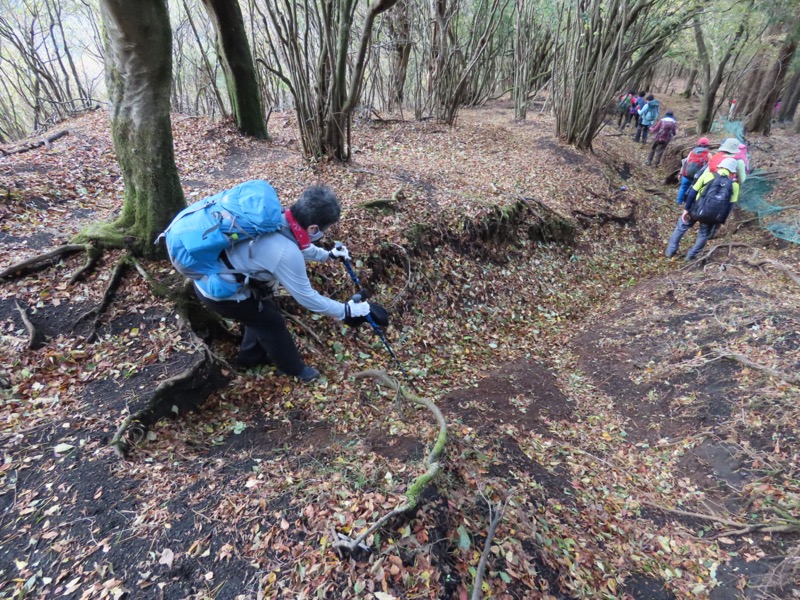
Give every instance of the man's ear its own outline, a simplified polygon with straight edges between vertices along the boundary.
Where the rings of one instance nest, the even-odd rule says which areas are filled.
[[[321,231],[320,227],[316,224],[312,224],[306,230],[309,235],[313,235]]]

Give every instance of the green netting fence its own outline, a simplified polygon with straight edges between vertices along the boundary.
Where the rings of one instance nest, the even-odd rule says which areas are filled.
[[[775,186],[774,180],[768,177],[768,173],[763,170],[755,169],[748,176],[741,188],[738,205],[741,209],[753,213],[757,216],[760,225],[777,237],[800,245],[800,206],[782,206],[777,199],[766,200]],[[725,120],[715,122],[712,131],[719,131],[724,130],[729,137],[735,137],[741,141],[747,142],[744,136],[744,121],[731,121]]]

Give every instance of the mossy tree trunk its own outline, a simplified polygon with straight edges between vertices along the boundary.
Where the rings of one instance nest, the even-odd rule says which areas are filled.
[[[166,0],[101,0],[101,12],[106,36],[106,74],[109,97],[112,135],[125,186],[124,203],[121,217],[114,223],[87,230],[81,237],[98,241],[101,245],[127,247],[140,256],[153,256],[159,253],[159,248],[153,244],[155,237],[166,228],[174,215],[186,205],[174,159],[170,114],[171,60],[171,32]]]
[[[220,0],[202,0],[216,33],[218,54],[222,63],[231,105],[236,121],[237,126],[241,132],[259,139],[268,139],[267,127],[261,103],[255,67],[245,30],[241,9],[238,1]]]

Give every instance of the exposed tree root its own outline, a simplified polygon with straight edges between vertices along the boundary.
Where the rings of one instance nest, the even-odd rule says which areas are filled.
[[[482,588],[483,578],[491,548],[491,546],[496,530],[504,515],[504,506],[500,505],[496,506],[491,503],[491,501],[487,500],[489,511],[489,525],[484,546],[475,574],[471,600],[480,600],[482,597]]]
[[[426,408],[432,413],[439,427],[439,432],[435,443],[425,461],[426,471],[415,479],[409,486],[402,504],[383,516],[365,531],[354,539],[338,532],[332,544],[342,557],[352,554],[358,551],[369,552],[369,547],[364,543],[367,538],[391,519],[417,507],[421,495],[430,482],[434,479],[441,469],[440,459],[447,441],[447,424],[442,413],[432,400],[414,395],[401,386],[397,380],[388,376],[384,370],[366,370],[355,375],[355,379],[373,378],[378,383],[395,391],[406,400],[412,403]]]
[[[629,213],[621,216],[603,212],[593,213],[589,213],[579,210],[573,210],[572,213],[584,227],[588,227],[592,223],[597,222],[601,225],[611,222],[622,225],[631,224],[635,222],[635,210],[632,206]]]
[[[125,458],[130,450],[131,443],[137,443],[144,439],[149,428],[160,419],[171,414],[176,415],[195,408],[203,403],[210,393],[225,383],[219,371],[219,364],[207,345],[194,335],[194,342],[203,350],[202,358],[184,371],[160,383],[153,392],[145,407],[124,419],[109,444],[121,458]],[[125,435],[130,432],[135,432],[136,436]]]
[[[39,255],[30,258],[14,264],[8,267],[0,273],[0,279],[6,279],[13,275],[17,277],[22,276],[31,270],[33,270],[47,261],[57,257],[81,251],[90,252],[92,247],[90,244],[67,244],[59,247],[49,252]]]
[[[102,250],[90,244],[86,248],[87,258],[86,263],[71,276],[68,283],[69,285],[73,285],[84,277],[88,273],[92,271],[102,256]]]
[[[42,147],[51,148],[53,142],[69,134],[69,130],[62,130],[34,143],[30,143],[14,148],[6,149],[0,148],[0,155],[5,156],[9,156],[15,154],[25,153],[34,149]]]
[[[721,358],[727,359],[741,364],[753,369],[766,373],[771,377],[783,380],[794,385],[800,385],[800,376],[776,370],[761,364],[756,363],[745,356],[737,353],[718,352],[717,355]]]
[[[26,310],[21,307],[19,303],[15,301],[15,305],[29,334],[29,338],[27,348],[34,351],[44,345],[44,335],[37,329],[28,316]]]
[[[73,325],[73,329],[83,321],[90,317],[94,317],[92,325],[92,331],[87,337],[87,343],[92,343],[96,338],[99,319],[109,307],[120,284],[126,271],[131,267],[131,260],[127,257],[123,257],[116,264],[100,304],[81,315]]]

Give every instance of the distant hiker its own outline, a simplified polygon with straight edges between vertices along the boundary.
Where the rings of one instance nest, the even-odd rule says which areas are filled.
[[[637,128],[636,133],[633,139],[636,143],[640,142],[646,145],[649,129],[658,119],[660,108],[660,102],[654,98],[653,94],[647,95],[647,102],[638,111],[640,118],[639,124]]]
[[[676,254],[682,237],[696,222],[700,223],[696,242],[686,255],[687,261],[695,258],[715,232],[718,226],[725,222],[733,206],[738,200],[739,184],[733,176],[737,168],[737,160],[727,157],[719,164],[715,174],[707,169],[691,188],[686,199],[684,212],[679,218],[678,223],[670,238],[665,254],[669,259]]]
[[[684,202],[685,195],[688,189],[706,166],[710,157],[710,149],[709,151],[710,139],[703,137],[697,141],[697,145],[682,162],[682,166],[679,173],[680,181],[680,185],[676,201],[678,205]]]
[[[748,167],[746,160],[746,146],[743,154],[744,159],[741,158],[742,152],[738,139],[734,138],[727,138],[721,144],[718,152],[713,155],[709,160],[708,169],[712,173],[716,172],[717,168],[725,158],[734,158],[737,162],[737,167],[733,172],[739,184],[743,184],[746,180]]]
[[[305,267],[307,261],[325,262],[332,258],[349,259],[347,247],[340,245],[330,251],[312,244],[322,238],[329,227],[340,220],[340,205],[334,193],[326,186],[313,186],[306,189],[295,204],[283,211],[274,189],[266,181],[254,180],[239,185],[190,206],[178,215],[164,234],[172,262],[181,273],[194,280],[195,293],[201,302],[224,317],[239,321],[245,329],[236,364],[244,368],[274,363],[282,374],[289,374],[307,383],[317,379],[321,373],[304,362],[271,294],[282,285],[296,301],[308,310],[341,320],[350,325],[361,323],[378,305],[351,300],[343,303],[324,297],[312,288]]]
[[[625,120],[626,126],[632,117],[631,110],[636,102],[635,91],[631,90],[619,98],[617,108],[618,119],[617,126],[620,130],[624,130],[623,120]]]
[[[634,122],[634,127],[638,128],[640,121],[639,111],[646,103],[645,92],[640,92],[635,100],[632,104],[629,116],[626,120],[623,126],[623,130],[631,121],[632,118]]]
[[[654,134],[654,141],[647,159],[646,164],[649,165],[654,161],[654,167],[659,165],[665,148],[677,133],[677,123],[672,112],[667,112],[664,118],[660,120],[654,126],[650,128],[650,132]]]
[[[737,107],[737,101],[734,97],[731,101],[728,113],[728,120],[731,120],[733,117]]]

